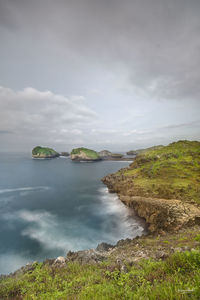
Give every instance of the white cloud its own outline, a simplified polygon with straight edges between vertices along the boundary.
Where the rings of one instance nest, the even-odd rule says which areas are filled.
[[[37,144],[42,141],[48,143],[53,142],[56,140],[61,143],[75,136],[82,134],[82,127],[88,124],[96,118],[96,113],[83,104],[84,97],[78,96],[68,98],[62,95],[55,94],[50,91],[40,91],[30,87],[20,91],[15,91],[11,89],[3,87],[0,87],[0,129],[3,135],[14,133],[15,139],[19,136],[23,136],[23,139],[27,141],[31,140]]]

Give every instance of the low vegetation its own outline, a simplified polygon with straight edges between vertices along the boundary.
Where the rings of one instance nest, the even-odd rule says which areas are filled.
[[[84,300],[105,299],[109,300],[122,299],[148,299],[157,300],[164,299],[168,300],[173,299],[200,299],[200,250],[194,250],[192,251],[178,252],[172,255],[165,260],[156,261],[151,259],[143,260],[132,266],[127,266],[127,272],[121,272],[118,267],[111,262],[104,262],[97,265],[82,265],[75,263],[69,263],[64,267],[61,268],[49,266],[48,264],[38,263],[34,264],[33,270],[20,276],[6,279],[0,281],[0,299],[77,299]]]
[[[146,151],[137,156],[135,160],[127,170],[123,174],[128,178],[132,178],[133,182],[133,188],[136,195],[159,198],[174,199],[178,199],[186,201],[194,201],[200,205],[200,142],[196,141],[180,141],[169,144],[168,146]]]

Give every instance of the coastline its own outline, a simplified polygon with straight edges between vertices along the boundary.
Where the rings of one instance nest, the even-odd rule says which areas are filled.
[[[200,225],[200,211],[199,206],[194,203],[183,203],[183,201],[175,199],[164,199],[160,198],[146,197],[138,195],[131,195],[131,191],[127,188],[127,184],[126,179],[124,174],[128,168],[123,168],[119,171],[121,172],[120,176],[118,173],[110,174],[102,178],[102,182],[106,185],[111,193],[116,193],[121,201],[127,206],[133,208],[136,213],[139,217],[144,218],[147,224],[150,233],[163,233],[166,231],[177,231],[183,227],[191,226]]]
[[[50,295],[56,299],[60,297],[80,297],[80,299],[88,299],[88,289],[93,300],[96,288],[101,298],[107,289],[109,296],[111,291],[116,291],[115,298],[120,300],[122,295],[127,295],[127,299],[136,295],[136,299],[155,294],[159,298],[164,287],[166,297],[161,299],[168,299],[168,295],[172,290],[177,299],[180,295],[180,289],[191,287],[191,295],[198,294],[198,281],[200,238],[200,213],[198,204],[193,201],[182,201],[178,199],[172,199],[156,198],[141,194],[134,195],[134,178],[127,178],[126,174],[132,170],[130,165],[104,177],[101,181],[107,186],[109,194],[116,193],[118,198],[124,205],[133,209],[137,215],[145,220],[148,227],[146,234],[132,238],[121,239],[114,245],[102,242],[95,248],[78,251],[69,251],[66,255],[40,262],[29,263],[14,272],[7,275],[0,275],[0,295],[5,299],[22,299],[33,295],[36,297]],[[197,283],[192,279],[197,278]],[[121,295],[117,298],[118,291]],[[87,278],[95,278],[91,281]],[[180,273],[183,272],[184,278]]]

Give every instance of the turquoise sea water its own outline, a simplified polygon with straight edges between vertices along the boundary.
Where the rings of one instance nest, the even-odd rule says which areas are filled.
[[[64,255],[70,250],[78,250],[96,247],[100,242],[116,243],[119,239],[141,235],[143,231],[144,222],[135,216],[133,211],[122,204],[114,193],[110,195],[100,179],[104,176],[128,165],[130,162],[107,161],[91,163],[81,163],[73,162],[68,158],[60,158],[45,160],[32,160],[30,154],[2,154],[0,158],[0,274],[5,274],[14,271],[21,266],[29,262]]]

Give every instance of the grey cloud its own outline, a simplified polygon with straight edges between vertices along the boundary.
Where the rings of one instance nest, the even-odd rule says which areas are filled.
[[[15,132],[8,130],[0,130],[0,135],[9,134],[13,134]]]
[[[199,37],[200,27],[200,0],[194,0],[77,0],[73,1],[67,0],[0,0],[0,35],[1,39],[0,56],[0,85],[11,87],[11,89],[0,88],[0,119],[2,132],[13,131],[18,138],[13,144],[34,144],[37,138],[50,144],[67,142],[72,145],[112,145],[124,145],[138,143],[138,147],[149,146],[155,143],[167,142],[172,138],[199,138],[198,124],[193,123],[199,121],[200,73],[200,41]],[[6,142],[7,133],[1,133],[1,140]],[[65,97],[72,94],[77,96]],[[35,88],[24,88],[28,86]]]
[[[146,91],[150,95],[157,97],[175,99],[180,98],[197,99],[200,95],[200,86],[199,82],[200,72],[198,67],[200,63],[200,41],[199,37],[200,25],[199,15],[200,11],[200,0],[170,0],[166,1],[156,0],[129,0],[121,1],[117,0],[101,1],[88,0],[68,1],[60,0],[55,2],[51,0],[35,1],[1,1],[1,10],[0,21],[3,26],[15,25],[15,31],[25,32],[35,38],[47,40],[54,48],[57,44],[70,58],[74,55],[82,61],[91,64],[102,64],[114,70],[121,65],[128,75],[129,84]]]

